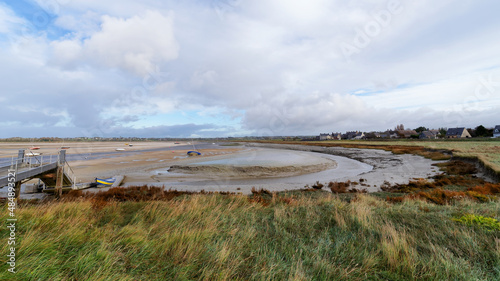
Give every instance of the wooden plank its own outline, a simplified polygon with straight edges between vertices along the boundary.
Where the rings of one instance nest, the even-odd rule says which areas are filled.
[[[119,187],[123,181],[124,180],[124,176],[115,176],[115,181],[111,187]]]

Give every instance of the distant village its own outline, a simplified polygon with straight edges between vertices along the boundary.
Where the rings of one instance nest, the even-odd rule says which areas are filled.
[[[500,138],[500,125],[498,125],[493,128],[486,128],[481,125],[473,129],[464,127],[450,128],[429,129],[424,127],[420,127],[415,129],[405,129],[403,124],[395,126],[394,130],[389,130],[382,132],[370,132],[350,131],[343,133],[322,133],[315,139],[320,141],[327,140],[350,140],[373,139],[442,139],[484,137]]]
[[[343,133],[322,133],[318,135],[296,136],[255,136],[233,137],[199,137],[179,138],[167,137],[163,138],[147,137],[71,137],[64,138],[56,137],[24,138],[20,137],[0,138],[0,142],[91,142],[96,141],[100,142],[117,141],[131,142],[136,141],[195,141],[218,142],[233,141],[272,140],[298,141],[355,140],[368,139],[366,140],[381,139],[431,139],[474,138],[480,137],[485,138],[500,138],[500,124],[492,128],[486,128],[481,125],[475,128],[448,128],[430,129],[423,127],[419,127],[415,129],[407,129],[402,125],[398,125],[392,130],[387,130],[383,132],[370,132],[350,131]]]

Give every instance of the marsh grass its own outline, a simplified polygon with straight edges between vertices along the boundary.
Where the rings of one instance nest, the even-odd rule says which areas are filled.
[[[0,280],[110,280],[403,280],[498,280],[500,276],[500,231],[473,227],[451,220],[467,214],[496,218],[500,217],[498,200],[479,204],[467,199],[442,206],[419,200],[404,200],[399,204],[392,204],[367,194],[348,194],[352,197],[349,203],[332,193],[320,190],[273,193],[256,189],[254,195],[186,194],[165,200],[110,200],[101,208],[94,208],[91,198],[79,197],[63,202],[58,201],[23,205],[18,211],[18,272],[13,279],[4,262],[0,267]],[[7,213],[4,206],[0,218],[5,222]],[[266,203],[248,199],[262,196]],[[3,228],[0,233],[4,239],[9,233]],[[6,242],[2,247],[6,253]]]

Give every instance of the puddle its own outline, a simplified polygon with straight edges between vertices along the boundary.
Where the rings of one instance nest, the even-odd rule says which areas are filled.
[[[184,159],[190,157],[188,156],[174,156],[173,160],[174,159]]]

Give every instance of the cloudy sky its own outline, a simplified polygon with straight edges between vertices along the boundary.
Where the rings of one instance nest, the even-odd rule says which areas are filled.
[[[182,0],[105,1],[99,0],[3,0],[0,6],[0,137],[87,136],[207,137],[257,135],[313,135],[323,132],[354,130],[385,130],[401,123],[408,127],[494,126],[500,123],[500,1],[481,1],[337,0]]]

